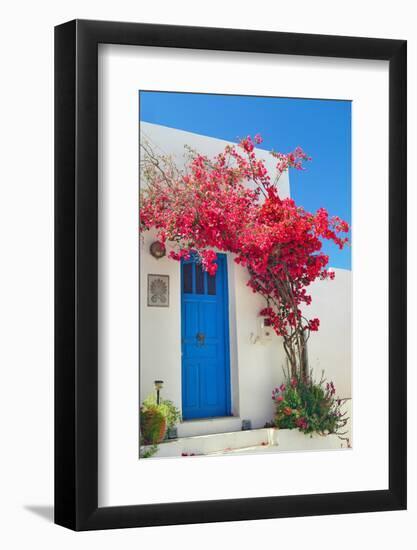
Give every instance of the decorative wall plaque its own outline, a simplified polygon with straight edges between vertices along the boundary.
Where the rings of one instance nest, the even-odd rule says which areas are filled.
[[[147,302],[148,306],[155,307],[169,307],[169,276],[167,275],[148,274],[148,298]]]

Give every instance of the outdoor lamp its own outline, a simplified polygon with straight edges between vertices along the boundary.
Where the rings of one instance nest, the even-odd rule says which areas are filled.
[[[161,380],[156,380],[155,379],[154,384],[156,390],[157,396],[157,403],[159,406],[160,400],[160,390],[162,389],[163,385],[163,381]]]

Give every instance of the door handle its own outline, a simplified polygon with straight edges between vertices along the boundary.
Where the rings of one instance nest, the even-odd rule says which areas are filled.
[[[196,335],[197,342],[198,346],[203,346],[205,342],[205,334],[201,332],[198,332]]]

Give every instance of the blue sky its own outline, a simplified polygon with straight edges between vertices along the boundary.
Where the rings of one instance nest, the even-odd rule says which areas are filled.
[[[140,117],[142,121],[153,123],[235,142],[239,138],[260,133],[264,140],[261,147],[287,153],[299,145],[312,157],[304,172],[290,171],[291,195],[298,204],[311,212],[325,206],[330,215],[337,215],[351,224],[351,101],[344,101],[286,98],[159,92],[140,92]],[[330,267],[351,269],[351,248],[347,247],[341,252],[335,245],[325,242],[323,248],[330,257]]]

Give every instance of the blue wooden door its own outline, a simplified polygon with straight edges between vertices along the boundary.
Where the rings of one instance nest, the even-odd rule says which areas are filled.
[[[182,262],[181,293],[182,359],[182,413],[184,419],[205,418],[230,415],[229,345],[228,322],[228,300],[226,255],[218,254],[218,269],[215,276],[208,275],[194,259]]]

